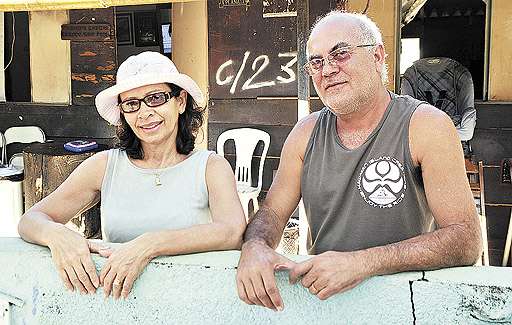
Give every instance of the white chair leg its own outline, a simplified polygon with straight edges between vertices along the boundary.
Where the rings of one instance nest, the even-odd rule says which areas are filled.
[[[486,220],[486,216],[480,216],[480,220],[482,231],[483,251],[483,260],[482,262],[484,266],[489,266],[489,255],[488,242],[487,229]]]
[[[259,209],[259,205],[257,196],[253,197],[253,205],[254,213],[256,213]]]
[[[251,199],[246,197],[248,196],[240,195],[239,194],[240,202],[241,202],[244,213],[246,220],[248,220],[248,205],[250,200]]]
[[[511,214],[509,220],[509,225],[507,235],[504,252],[502,263],[502,266],[507,266],[509,257],[512,240],[512,208],[511,210]]]

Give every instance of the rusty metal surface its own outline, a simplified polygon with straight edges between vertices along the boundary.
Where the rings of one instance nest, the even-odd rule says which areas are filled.
[[[71,71],[72,101],[74,105],[94,105],[94,97],[102,90],[107,88],[115,83],[115,74],[117,70],[117,50],[114,26],[114,9],[92,9],[88,10],[70,10],[70,22],[76,24],[86,24],[102,26],[106,24],[111,26],[110,41],[71,41]]]

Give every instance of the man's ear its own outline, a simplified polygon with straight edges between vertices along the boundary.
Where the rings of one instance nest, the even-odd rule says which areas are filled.
[[[381,64],[386,61],[385,60],[387,56],[383,45],[377,45],[375,50],[374,53],[374,58],[376,63],[379,64]]]

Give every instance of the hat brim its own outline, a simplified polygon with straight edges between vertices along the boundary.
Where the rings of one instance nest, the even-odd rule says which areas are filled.
[[[129,78],[126,80],[119,80],[116,85],[110,87],[98,93],[95,99],[95,104],[99,115],[112,125],[120,125],[120,110],[118,106],[118,97],[121,93],[143,86],[162,83],[169,83],[177,85],[186,91],[201,108],[204,104],[204,97],[201,90],[195,81],[187,75],[179,73],[163,73],[156,76],[153,74],[143,75],[139,75]]]

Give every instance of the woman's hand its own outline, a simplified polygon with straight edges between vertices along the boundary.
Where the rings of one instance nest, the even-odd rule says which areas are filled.
[[[126,298],[131,290],[135,281],[153,257],[151,251],[151,245],[153,241],[149,239],[148,234],[143,234],[135,239],[110,250],[100,250],[97,252],[104,257],[109,257],[101,272],[100,277],[100,282],[103,286],[105,297],[107,297],[112,293],[115,300],[121,297]]]
[[[84,237],[60,224],[58,224],[56,230],[52,235],[48,246],[51,252],[53,261],[57,269],[58,273],[67,289],[72,291],[79,290],[83,294],[88,293],[92,294],[96,292],[100,282],[95,266],[91,259],[89,242]]]

